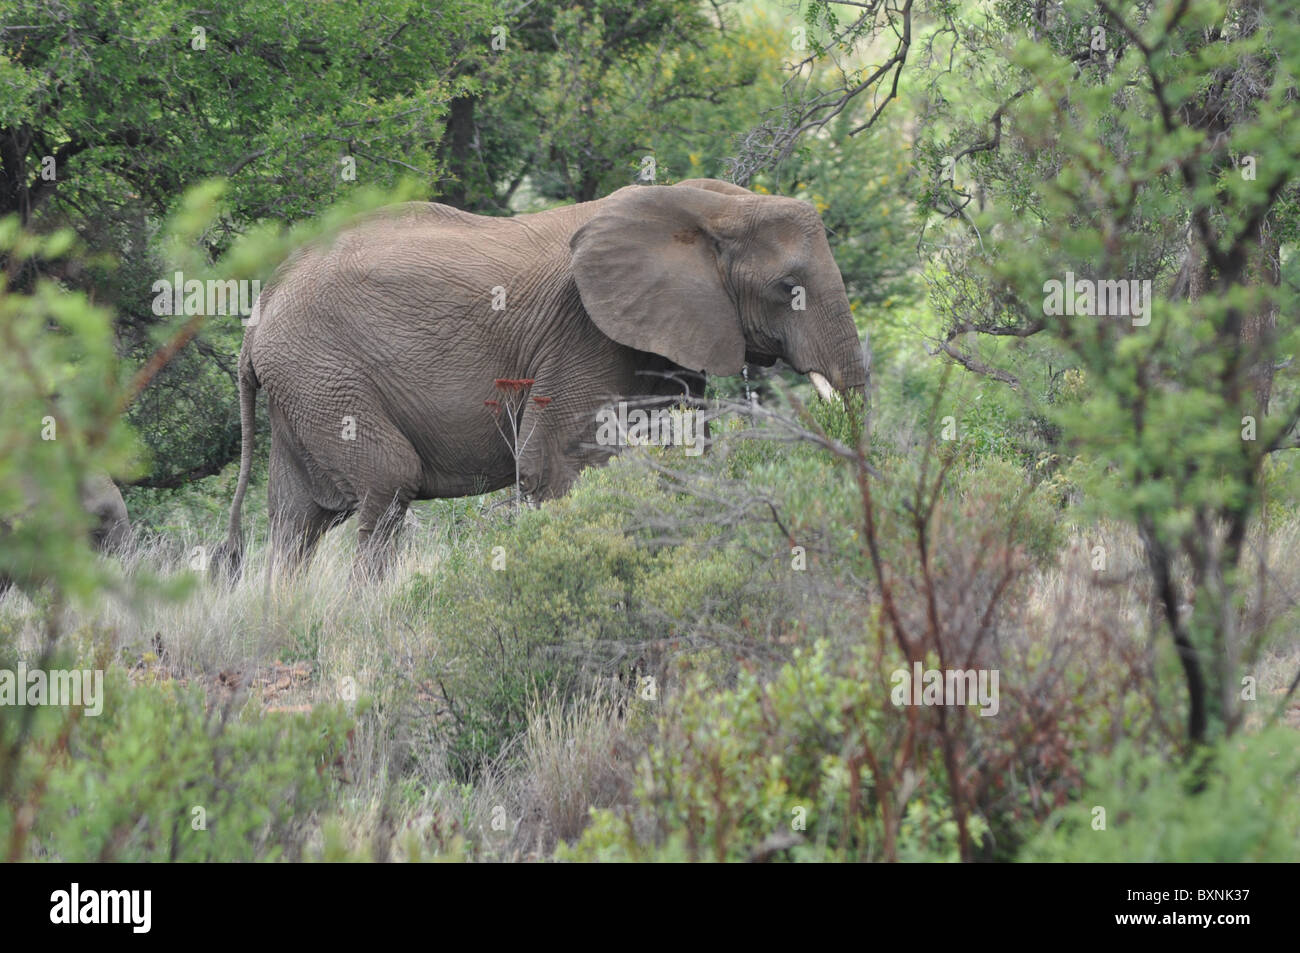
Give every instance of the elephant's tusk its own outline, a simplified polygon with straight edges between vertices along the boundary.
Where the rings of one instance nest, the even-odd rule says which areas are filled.
[[[820,373],[814,371],[809,373],[809,377],[821,399],[829,402],[835,394],[834,390],[827,379]]]

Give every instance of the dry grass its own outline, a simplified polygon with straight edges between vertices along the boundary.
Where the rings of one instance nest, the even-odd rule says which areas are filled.
[[[269,582],[264,540],[249,539],[249,560],[240,582],[228,590],[196,577],[184,598],[169,600],[147,593],[128,599],[117,593],[71,611],[66,629],[73,640],[109,637],[120,663],[142,678],[197,680],[217,689],[246,693],[245,710],[299,710],[363,696],[372,703],[352,738],[349,794],[337,817],[322,818],[311,850],[317,856],[364,854],[381,860],[468,854],[484,859],[533,859],[548,856],[557,842],[578,837],[591,809],[627,801],[638,749],[615,697],[590,697],[566,709],[552,702],[536,702],[525,734],[497,769],[489,771],[471,789],[455,784],[426,720],[436,716],[436,699],[414,706],[406,703],[421,691],[417,659],[435,657],[442,648],[401,595],[415,574],[444,574],[451,548],[482,546],[473,534],[454,540],[438,529],[418,528],[408,536],[383,581],[358,586],[351,577],[354,537],[350,525],[327,535],[307,572]],[[1048,643],[1066,644],[1073,659],[1101,677],[1124,678],[1118,658],[1154,677],[1165,635],[1149,640],[1151,618],[1142,550],[1135,534],[1121,526],[1102,525],[1072,535],[1053,568],[1033,573],[1007,628],[1011,641],[1001,649],[1027,655]],[[1247,729],[1264,724],[1300,667],[1300,562],[1292,557],[1300,543],[1300,519],[1252,536],[1254,559],[1248,566],[1243,630],[1268,630],[1257,658],[1247,668],[1257,677],[1259,705],[1247,710]],[[198,537],[144,544],[127,560],[127,573],[173,581],[199,576],[186,563]],[[0,624],[19,634],[20,651],[31,652],[42,638],[41,611],[16,591],[0,602]],[[1097,573],[1089,566],[1093,545],[1106,546],[1107,570]],[[1157,711],[1157,719],[1177,726],[1181,711]],[[1300,701],[1291,699],[1287,718],[1300,727]],[[1132,685],[1158,705],[1155,687]],[[1111,725],[1124,723],[1116,710]]]
[[[1134,661],[1149,681],[1132,687],[1143,691],[1151,703],[1158,706],[1156,655],[1173,653],[1163,620],[1151,609],[1151,595],[1141,542],[1132,528],[1118,524],[1104,524],[1071,536],[1056,566],[1034,577],[1025,611],[1038,620],[1038,631],[1059,632],[1066,641],[1081,641],[1081,660],[1100,667],[1102,646],[1117,647]],[[1256,730],[1272,718],[1292,680],[1300,673],[1300,562],[1294,555],[1300,547],[1300,519],[1290,519],[1267,534],[1257,529],[1249,539],[1250,558],[1243,567],[1244,606],[1239,617],[1239,652],[1243,660],[1242,672],[1256,680],[1256,703],[1244,702],[1246,730]],[[1300,728],[1300,697],[1292,696],[1282,714],[1288,722]],[[1104,573],[1092,569],[1093,546],[1105,546],[1107,563]],[[1176,731],[1182,711],[1157,712]],[[1186,587],[1190,581],[1185,571],[1179,583]]]
[[[469,793],[453,782],[442,755],[412,711],[428,713],[431,706],[405,704],[419,687],[417,661],[439,652],[427,628],[403,603],[401,592],[417,573],[436,574],[449,551],[447,541],[428,533],[407,534],[384,580],[364,584],[352,579],[354,537],[347,526],[324,538],[307,572],[268,579],[264,539],[249,539],[244,576],[231,588],[214,585],[187,564],[197,538],[142,545],[126,559],[126,573],[190,584],[183,599],[110,596],[72,611],[67,630],[110,637],[118,660],[138,678],[198,681],[217,694],[243,693],[245,710],[306,711],[314,705],[367,698],[372,706],[359,722],[350,747],[350,776],[356,787],[344,814],[323,819],[310,847],[317,856],[362,854],[389,859],[457,852],[470,844],[483,859],[520,859],[547,855],[558,839],[574,839],[585,825],[589,806],[604,806],[627,793],[630,764],[618,758],[624,723],[611,696],[583,699],[568,713],[554,703],[536,702],[529,730],[502,769],[486,772]],[[20,651],[31,651],[42,639],[39,607],[17,592],[0,604],[0,612],[18,627]],[[400,775],[418,782],[399,794]]]
[[[571,841],[578,837],[586,825],[590,808],[609,807],[626,801],[632,785],[632,745],[628,742],[626,719],[617,700],[605,694],[583,699],[567,710],[553,702],[535,704],[524,743],[526,769],[520,783],[524,822],[520,837],[544,855],[550,853],[559,840]]]

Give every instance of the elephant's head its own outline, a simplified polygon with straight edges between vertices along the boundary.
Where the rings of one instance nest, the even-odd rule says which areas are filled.
[[[108,476],[95,474],[82,482],[81,499],[83,507],[92,518],[91,542],[98,551],[121,554],[132,543],[133,535],[124,499],[117,487]]]
[[[692,180],[672,187],[627,187],[611,195],[600,210],[571,238],[573,271],[585,309],[602,332],[623,345],[662,355],[684,368],[726,375],[738,373],[746,362],[767,366],[782,358],[799,372],[823,376],[836,390],[865,394],[866,368],[840,273],[829,248],[823,224],[813,205],[790,198],[763,196],[717,180]]]

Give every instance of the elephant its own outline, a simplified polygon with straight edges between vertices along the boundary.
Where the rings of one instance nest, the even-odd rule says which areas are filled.
[[[89,529],[89,541],[96,550],[107,555],[122,555],[129,549],[134,539],[134,535],[125,501],[116,484],[106,473],[94,472],[84,477],[79,484],[79,497],[83,510],[94,519]],[[0,596],[4,595],[15,581],[10,577],[0,574]],[[7,530],[7,523],[0,518],[0,538]]]
[[[293,567],[303,564],[324,532],[356,513],[359,553],[354,568],[381,571],[394,534],[412,500],[473,495],[509,486],[517,479],[530,499],[542,502],[564,493],[583,467],[605,461],[615,450],[594,440],[597,413],[614,400],[703,393],[705,374],[736,375],[746,363],[769,366],[782,358],[798,372],[818,375],[842,394],[866,394],[866,369],[845,289],[816,208],[795,198],[762,195],[720,180],[692,179],[672,185],[630,185],[596,200],[513,217],[484,217],[435,203],[409,202],[366,214],[333,237],[296,251],[273,274],[247,318],[237,371],[242,435],[239,475],[224,541],[214,553],[215,571],[236,579],[242,562],[241,512],[253,456],[256,391],[267,391],[271,433],[268,498],[273,563]],[[490,408],[503,382],[533,382],[518,423],[515,447]]]
[[[90,531],[91,544],[100,552],[116,555],[124,553],[135,539],[124,498],[114,481],[106,474],[96,472],[82,481],[80,496],[83,509],[95,519]]]

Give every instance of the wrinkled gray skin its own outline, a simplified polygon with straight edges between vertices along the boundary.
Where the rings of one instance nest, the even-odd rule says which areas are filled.
[[[119,556],[129,548],[133,539],[133,534],[125,502],[118,488],[111,478],[102,473],[89,476],[82,481],[80,493],[82,507],[93,519],[89,534],[90,542],[98,552]],[[14,582],[8,577],[0,574],[0,596],[4,595]],[[0,520],[0,539],[6,531],[6,524]]]
[[[595,446],[597,409],[619,398],[683,393],[683,383],[665,379],[667,373],[736,374],[746,362],[767,366],[782,358],[801,373],[818,372],[840,391],[865,392],[866,374],[844,287],[815,208],[801,200],[759,195],[725,182],[701,179],[670,186],[629,186],[597,201],[511,218],[480,217],[438,204],[408,203],[366,217],[325,246],[304,248],[283,265],[261,295],[244,337],[239,369],[243,440],[240,473],[226,542],[215,555],[217,570],[238,573],[242,543],[240,515],[252,460],[256,389],[267,391],[272,429],[268,509],[276,562],[300,564],[326,530],[355,513],[358,517],[359,569],[378,569],[411,500],[472,495],[512,485],[515,462],[484,401],[496,398],[494,378],[532,378],[532,395],[552,398],[544,409],[530,403],[522,417],[521,434],[534,433],[521,458],[522,490],[537,501],[563,494],[583,467],[607,460],[611,450]],[[806,291],[806,310],[791,307],[795,285]],[[494,288],[505,288],[505,310],[492,310]],[[348,417],[355,419],[355,440],[342,439]],[[702,393],[703,374],[690,374],[692,393]]]
[[[112,554],[120,554],[128,548],[132,540],[132,530],[125,502],[116,484],[106,475],[90,476],[83,482],[81,492],[82,506],[95,520],[90,533],[92,545],[101,552]]]

